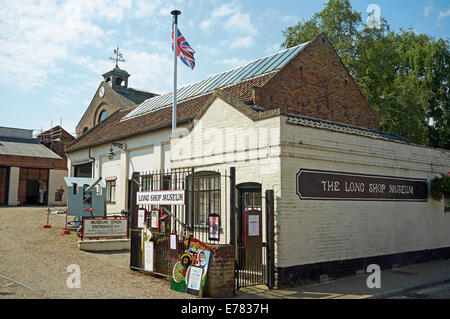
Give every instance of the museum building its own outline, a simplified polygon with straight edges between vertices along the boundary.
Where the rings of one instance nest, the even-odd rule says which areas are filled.
[[[67,193],[65,192],[66,188],[63,177],[67,175],[67,161],[45,146],[41,144],[38,138],[33,138],[32,134],[32,130],[4,127],[0,127],[0,205],[7,205],[11,206],[22,205],[58,205],[62,206],[66,204]]]
[[[450,255],[450,214],[445,212],[444,202],[429,199],[429,180],[450,170],[450,151],[415,144],[400,136],[379,130],[379,120],[324,34],[322,33],[310,41],[178,89],[177,121],[178,131],[171,133],[171,113],[172,93],[151,97],[140,103],[117,110],[78,137],[67,149],[69,176],[75,176],[84,170],[89,177],[102,177],[107,183],[108,214],[133,207],[132,178],[137,173],[193,168],[197,172],[214,172],[225,177],[232,167],[235,171],[233,195],[236,204],[230,207],[228,199],[219,201],[219,206],[211,205],[211,183],[203,188],[209,195],[199,200],[195,211],[206,211],[206,216],[221,210],[221,244],[242,244],[241,232],[249,231],[245,214],[250,210],[261,210],[262,249],[269,249],[272,262],[268,271],[278,287],[299,284],[325,277],[334,278],[364,270],[369,263],[378,263],[384,268]],[[271,227],[265,227],[268,223],[264,200],[268,190],[273,191],[274,201]],[[94,97],[97,104],[111,88],[111,84],[103,80]],[[266,259],[257,254],[258,263],[266,264]],[[222,193],[228,185],[217,188]]]

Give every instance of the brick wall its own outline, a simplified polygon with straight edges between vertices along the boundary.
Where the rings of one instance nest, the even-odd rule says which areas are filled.
[[[234,290],[234,250],[232,245],[221,245],[219,246],[213,246],[214,248],[211,253],[205,289],[205,297],[224,298],[233,296]]]
[[[76,135],[77,137],[81,136],[84,128],[87,127],[90,129],[98,123],[98,118],[102,110],[106,110],[109,116],[118,110],[126,108],[130,106],[126,104],[124,100],[120,98],[116,92],[105,82],[102,82],[95,94],[89,106],[80,121],[77,125],[76,130]],[[105,89],[105,93],[103,97],[100,97],[98,92],[102,85]]]
[[[379,119],[366,100],[324,34],[321,34],[301,51],[299,55],[290,62],[263,86],[254,89],[254,101],[256,105],[271,108],[281,108],[288,112],[294,112],[307,116],[373,129],[379,129]]]

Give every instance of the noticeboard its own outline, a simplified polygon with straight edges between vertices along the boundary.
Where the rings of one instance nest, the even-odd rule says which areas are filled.
[[[244,212],[244,247],[246,248],[259,247],[263,247],[262,240],[262,214],[261,210],[248,210]]]

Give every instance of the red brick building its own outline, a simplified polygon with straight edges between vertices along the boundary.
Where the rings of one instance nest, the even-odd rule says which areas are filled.
[[[67,174],[67,160],[63,158],[45,146],[39,143],[39,139],[32,137],[32,130],[19,129],[15,128],[0,127],[0,205],[9,205],[13,206],[26,204],[49,205],[65,205],[66,203],[64,194],[65,186],[63,179]]]

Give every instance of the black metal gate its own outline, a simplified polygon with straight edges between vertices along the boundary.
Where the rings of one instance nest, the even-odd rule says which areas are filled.
[[[267,190],[264,197],[262,196],[261,185],[256,183],[246,183],[237,186],[238,194],[238,200],[237,223],[236,227],[237,239],[235,270],[235,285],[236,289],[257,285],[266,285],[270,288],[274,288],[274,258],[273,254],[274,248],[274,198],[272,190]],[[249,213],[260,218],[255,219],[261,224],[258,229],[255,229],[253,234],[249,233]],[[254,242],[249,242],[249,234],[255,236]],[[265,200],[265,213],[263,217],[263,200]]]
[[[154,252],[153,269],[152,273],[170,277],[180,254],[187,249],[186,240],[189,233],[195,238],[206,244],[230,244],[231,232],[229,208],[228,189],[230,182],[226,171],[222,174],[216,171],[196,171],[192,168],[184,168],[144,173],[134,173],[130,186],[130,204],[131,246],[130,269],[145,271],[142,258],[143,252],[142,234],[143,230],[137,227],[138,223],[138,209],[145,209],[148,213],[154,209],[159,209],[168,217],[164,228],[158,232],[152,233],[152,239]],[[136,196],[138,191],[159,191],[162,190],[185,190],[186,204],[181,206],[170,205],[166,206],[158,205],[136,205]],[[178,256],[169,256],[169,234],[176,234],[178,239]],[[217,235],[212,237],[209,231],[209,220],[211,216],[218,220]]]

